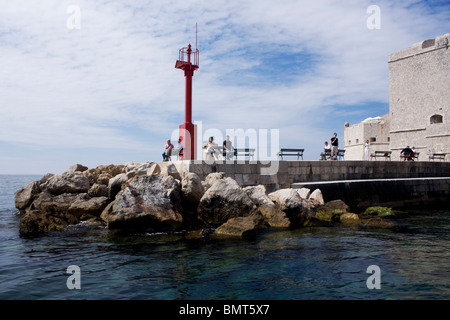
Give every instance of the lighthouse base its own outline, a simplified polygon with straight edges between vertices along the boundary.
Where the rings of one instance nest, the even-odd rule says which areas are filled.
[[[190,123],[185,123],[179,126],[179,135],[182,140],[183,150],[183,156],[179,159],[186,160],[197,160],[197,125]]]

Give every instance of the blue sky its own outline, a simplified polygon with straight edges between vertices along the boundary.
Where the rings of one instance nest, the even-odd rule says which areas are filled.
[[[74,163],[81,163],[91,168],[103,164],[152,161],[159,161],[165,140],[184,122],[184,79],[182,71],[174,68],[179,49],[190,43],[195,44],[195,24],[198,23],[198,47],[200,51],[200,67],[193,77],[193,120],[202,122],[204,130],[214,128],[224,133],[228,129],[280,129],[280,147],[305,148],[305,159],[317,160],[323,144],[335,132],[343,139],[344,122],[352,124],[387,113],[389,109],[388,55],[422,41],[450,32],[450,5],[445,1],[302,1],[298,0],[198,1],[129,1],[0,0],[0,174],[61,173]],[[367,29],[366,21],[371,16],[366,11],[371,4],[380,7],[380,29]],[[80,7],[80,29],[67,29],[67,21],[72,14],[66,10],[71,4]]]

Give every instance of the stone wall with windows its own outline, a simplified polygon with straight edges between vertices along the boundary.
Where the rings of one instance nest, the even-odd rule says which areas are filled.
[[[394,155],[407,146],[415,146],[416,150],[425,156],[429,153],[450,153],[450,33],[417,43],[406,49],[393,53],[389,57],[390,118],[390,148]]]

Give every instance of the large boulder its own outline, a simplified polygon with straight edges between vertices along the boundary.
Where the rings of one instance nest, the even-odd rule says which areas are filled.
[[[50,193],[54,195],[58,195],[68,193],[86,193],[90,188],[90,182],[88,177],[82,173],[78,171],[68,172],[58,175],[54,175],[47,180],[44,184],[41,184],[41,189],[45,189]]]
[[[201,199],[197,210],[199,219],[205,223],[214,226],[218,226],[224,223],[231,218],[255,215],[259,215],[258,209],[250,198],[242,189],[234,179],[228,177],[226,178],[217,180],[205,193]]]
[[[95,197],[91,198],[88,194],[79,194],[71,203],[68,209],[68,213],[74,216],[80,220],[86,220],[93,217],[99,217],[102,212],[109,203],[109,198],[104,196],[100,197]]]
[[[205,178],[203,182],[203,183],[205,190],[205,191],[211,187],[216,181],[225,178],[225,173],[223,172],[212,172],[214,173],[209,173]]]
[[[187,211],[192,210],[195,212],[200,201],[205,191],[203,186],[202,181],[196,173],[187,172],[183,174],[181,182],[181,186],[182,202],[183,206]]]
[[[71,166],[65,171],[68,173],[79,172],[83,172],[89,169],[85,166],[80,164],[75,164]]]
[[[308,199],[308,200],[312,201],[315,206],[323,205],[325,204],[324,199],[322,193],[320,189],[315,189],[310,195]]]
[[[130,231],[168,231],[175,230],[181,227],[183,220],[180,210],[180,187],[177,181],[171,176],[166,176],[159,174],[148,176],[138,176],[130,180],[125,184],[123,189],[116,195],[114,203],[111,207],[105,209],[101,216],[107,223],[109,229],[120,229]]]
[[[299,188],[301,189],[297,189],[297,191],[299,194],[301,198],[305,199],[309,199],[311,192],[309,188]]]
[[[171,176],[180,181],[182,180],[181,174],[178,170],[176,166],[171,162],[161,162],[163,163],[159,163],[159,166],[162,174],[166,176]]]
[[[270,199],[266,193],[266,189],[262,184],[257,186],[250,186],[243,189],[253,202],[258,208],[260,212],[269,226],[279,228],[286,228],[290,227],[290,221],[285,212],[281,210],[281,208]]]
[[[19,226],[19,230],[22,235],[35,235],[56,230],[63,230],[67,225],[76,224],[87,219],[98,218],[110,200],[106,197],[97,197],[91,198],[87,193],[79,194],[69,194],[53,195],[47,192],[41,192],[30,205],[24,210],[24,214],[21,218]]]
[[[100,165],[93,169],[89,169],[83,172],[89,179],[91,185],[95,184],[95,183],[108,185],[108,179],[112,178],[121,173],[123,173],[124,169],[124,165],[115,165],[111,164],[109,165]],[[100,175],[102,177],[99,179]]]
[[[91,187],[88,192],[88,195],[91,197],[107,197],[109,196],[108,187],[106,186],[107,185],[94,183]]]
[[[108,185],[108,195],[110,199],[114,199],[115,197],[119,192],[122,188],[122,184],[123,186],[129,179],[126,173],[122,173],[115,176],[109,180]]]
[[[38,210],[29,210],[21,217],[19,225],[19,231],[20,235],[24,237],[35,236],[51,231],[62,230],[68,225],[67,221],[57,216],[47,215]]]
[[[289,188],[287,189],[281,189],[271,193],[268,195],[271,200],[277,204],[285,212],[289,219],[291,223],[291,227],[295,227],[302,226],[311,218],[315,215],[315,210],[313,204],[306,200],[301,198],[299,194],[296,189]]]
[[[69,224],[74,224],[79,222],[78,218],[69,213],[69,208],[71,204],[76,198],[78,194],[71,194],[53,195],[47,192],[41,192],[32,203],[25,211],[24,215],[21,216],[19,226],[19,231],[22,236],[38,235],[39,234],[51,231],[64,229]]]
[[[30,183],[25,187],[15,192],[15,207],[20,210],[23,210],[27,208],[41,191],[40,186],[40,182],[38,181],[34,181]]]

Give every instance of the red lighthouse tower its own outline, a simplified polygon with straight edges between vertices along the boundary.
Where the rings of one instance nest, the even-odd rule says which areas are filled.
[[[192,79],[195,70],[199,68],[199,52],[197,48],[194,52],[191,48],[190,43],[187,48],[183,48],[179,50],[179,58],[176,62],[175,68],[184,70],[185,78],[185,123],[180,126],[180,138],[182,139],[183,151],[183,160],[196,160],[196,152],[197,128],[192,122]]]

